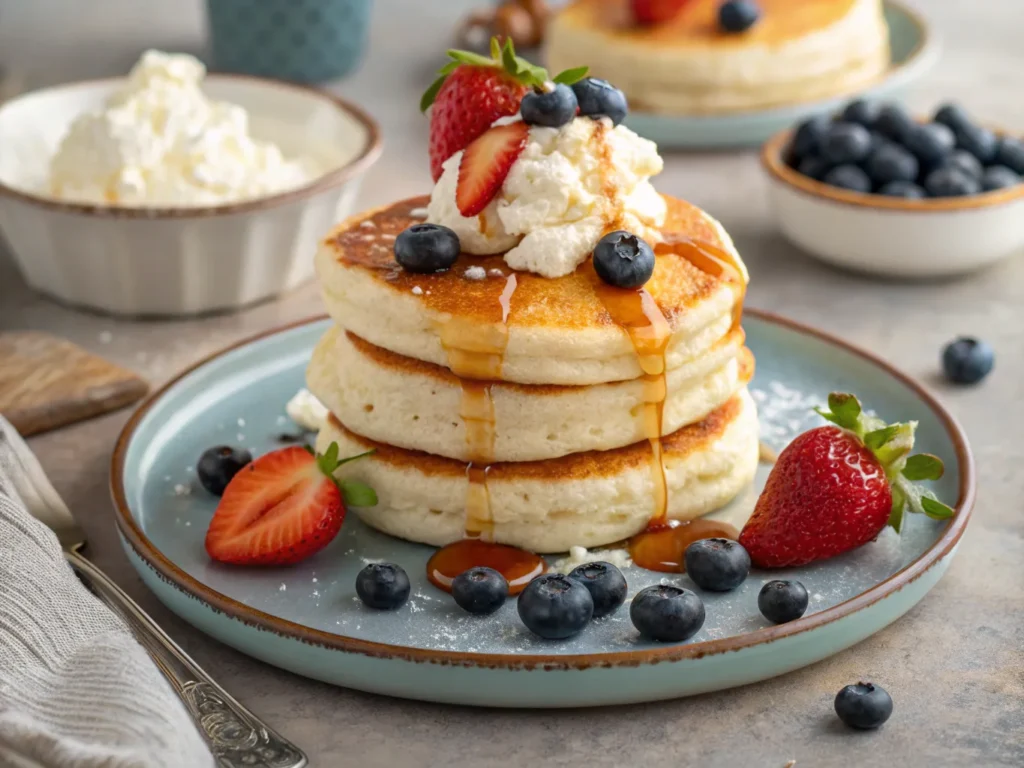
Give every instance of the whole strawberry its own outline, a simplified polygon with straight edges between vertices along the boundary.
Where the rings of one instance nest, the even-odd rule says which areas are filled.
[[[420,107],[422,112],[430,108],[429,149],[431,172],[435,182],[440,178],[444,162],[455,153],[465,148],[488,129],[497,119],[518,114],[522,97],[532,88],[542,88],[550,79],[546,70],[516,55],[512,41],[507,38],[503,48],[495,37],[491,39],[491,58],[467,51],[449,50],[447,54],[451,61],[439,70],[438,77],[422,96]],[[566,72],[555,80],[568,84],[583,77],[586,67]]]
[[[899,533],[906,508],[942,520],[952,516],[954,511],[911,482],[941,478],[944,466],[939,458],[926,454],[911,455],[917,422],[886,424],[878,418],[865,415],[856,396],[835,392],[828,397],[829,410],[817,412],[836,426],[821,426],[799,435],[780,455],[739,539],[755,565],[766,569],[796,566],[833,557],[872,541],[889,523]]]

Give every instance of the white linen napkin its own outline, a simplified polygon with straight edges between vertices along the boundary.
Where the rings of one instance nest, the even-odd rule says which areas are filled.
[[[33,515],[45,520],[63,504],[36,459],[11,425],[0,415],[0,766],[43,766],[47,768],[211,768],[214,760],[184,707],[142,647],[134,640],[125,624],[86,589],[66,563],[55,535]]]

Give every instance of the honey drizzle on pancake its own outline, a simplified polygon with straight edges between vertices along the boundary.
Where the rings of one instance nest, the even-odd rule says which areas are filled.
[[[743,273],[735,256],[726,250],[706,242],[676,234],[669,234],[664,241],[655,247],[656,255],[676,254],[701,271],[718,278],[730,285],[735,295],[732,311],[732,323],[730,332],[740,328],[746,289],[746,282],[743,277]]]
[[[466,468],[467,484],[464,538],[437,550],[427,563],[427,577],[434,585],[449,592],[454,578],[471,567],[484,566],[497,570],[509,581],[510,594],[518,594],[532,578],[546,571],[546,562],[536,555],[514,547],[493,543],[494,523],[487,477],[494,454],[495,416],[490,381],[501,378],[501,371],[509,336],[508,321],[511,311],[511,302],[518,280],[516,274],[509,274],[497,303],[500,318],[484,324],[451,318],[439,325],[441,343],[446,351],[451,371],[459,377],[461,392],[460,415],[464,424],[467,453],[470,460]]]

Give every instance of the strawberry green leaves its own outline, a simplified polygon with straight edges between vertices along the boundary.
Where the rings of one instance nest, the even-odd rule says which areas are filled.
[[[921,513],[938,520],[948,519],[954,515],[954,510],[936,499],[933,493],[918,486],[917,482],[938,480],[943,476],[944,466],[939,458],[930,454],[911,455],[917,423],[913,422],[887,424],[879,418],[864,413],[860,402],[853,394],[835,392],[828,396],[828,409],[815,408],[816,412],[826,420],[858,436],[877,459],[889,479],[892,495],[892,508],[889,523],[897,532],[901,531],[906,512]]]
[[[497,38],[492,38],[490,44],[490,57],[467,51],[453,49],[446,51],[450,60],[438,72],[437,77],[424,93],[420,102],[420,109],[423,113],[433,104],[447,77],[459,66],[491,67],[501,69],[523,85],[534,88],[542,88],[550,80],[556,83],[570,85],[584,78],[588,71],[588,67],[578,67],[567,70],[551,78],[545,68],[535,65],[516,54],[512,41],[508,38],[502,46]]]
[[[374,489],[364,482],[352,479],[339,480],[334,478],[336,483],[341,490],[346,506],[371,507],[377,505],[378,499]],[[333,477],[334,472],[343,465],[371,455],[376,451],[372,449],[349,457],[339,458],[340,449],[336,442],[332,442],[323,454],[314,454],[319,470],[329,477]]]

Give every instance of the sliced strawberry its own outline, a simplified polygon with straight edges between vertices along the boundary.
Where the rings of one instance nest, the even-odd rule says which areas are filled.
[[[345,501],[358,506],[373,506],[377,497],[367,485],[350,480],[340,486],[331,475],[340,465],[358,457],[338,460],[338,445],[333,443],[323,456],[315,456],[303,447],[293,446],[274,451],[255,460],[238,472],[227,486],[208,528],[205,544],[208,553],[214,560],[239,565],[284,565],[296,563],[320,551],[338,534],[346,514]]]
[[[663,23],[674,18],[690,0],[631,0],[633,15],[638,24],[645,25],[654,25]]]
[[[520,101],[529,89],[543,86],[549,79],[547,71],[516,55],[511,39],[502,46],[493,37],[490,58],[466,51],[448,50],[450,60],[439,72],[438,77],[423,95],[420,106],[423,112],[430,108],[429,151],[432,176],[435,182],[441,177],[443,163],[455,153],[465,148],[488,129],[499,118],[514,115],[519,111]],[[561,73],[555,80],[569,85],[585,76],[586,68],[582,67]]]
[[[525,147],[530,126],[521,121],[511,123],[491,128],[472,142],[465,150],[461,160],[456,191],[456,202],[461,214],[467,217],[475,216],[482,212],[500,189],[512,166]]]
[[[939,479],[943,472],[942,461],[928,454],[909,455],[913,445],[916,422],[889,425],[877,418],[863,414],[859,401],[852,395],[833,393],[829,398],[829,410],[818,412],[836,425],[818,427],[796,437],[780,455],[739,539],[757,566],[767,568],[796,566],[836,556],[871,541],[889,524],[899,533],[906,508],[940,520],[950,517],[954,512],[911,481]]]

